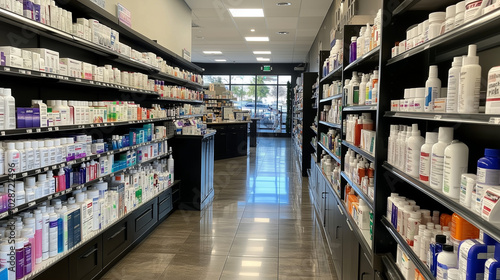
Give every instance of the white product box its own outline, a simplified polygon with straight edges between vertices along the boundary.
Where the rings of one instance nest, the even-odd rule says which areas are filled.
[[[12,55],[5,55],[6,60],[5,62],[6,66],[19,68],[23,68],[23,60],[21,57]]]
[[[22,57],[22,50],[19,48],[8,46],[4,46],[0,47],[0,52],[3,52],[5,56],[10,55],[16,56],[18,57]]]
[[[113,51],[118,51],[119,45],[119,34],[116,30],[110,29],[110,46]]]
[[[38,53],[33,53],[32,51],[32,70],[39,71],[40,71],[40,54]]]
[[[436,98],[434,102],[434,112],[445,112],[446,110],[446,98]]]
[[[67,32],[71,32],[72,28],[73,21],[72,18],[72,12],[68,11],[67,10],[66,18]]]
[[[106,47],[111,49],[111,28],[108,27],[104,25],[101,25],[102,40],[102,45]]]
[[[61,61],[60,60],[59,70],[59,74],[62,75],[66,76],[70,76],[68,72],[68,66]]]
[[[90,33],[90,37],[92,42],[98,44],[100,44],[101,38],[101,25],[98,21],[94,19],[90,19],[89,21]]]
[[[92,80],[92,65],[88,63],[82,62],[82,66],[81,71],[82,69],[81,77],[85,79]]]
[[[132,49],[131,50],[131,58],[135,60],[140,60],[141,57],[142,59],[142,54],[136,50]]]
[[[30,58],[23,58],[23,67],[21,67],[28,70],[32,70],[33,66],[32,59]]]
[[[104,78],[105,68],[103,67],[96,67],[95,78],[94,80],[101,82],[104,82]]]
[[[49,5],[50,20],[50,24],[49,25],[55,28],[58,28],[58,22],[59,18],[58,14],[59,10],[57,6],[50,4],[52,5]]]
[[[102,69],[103,73],[103,82],[108,83],[110,82],[110,79],[108,70],[104,67],[102,67],[103,71]]]
[[[121,85],[122,84],[121,77],[121,71],[117,68],[113,68],[113,75],[114,83],[117,84]]]
[[[130,76],[129,72],[124,71],[122,72],[121,73],[121,80],[123,85],[127,86],[131,86],[130,83],[130,81],[129,76]]]
[[[82,76],[82,62],[74,59],[68,58],[60,58],[60,64],[66,65],[67,67],[67,75],[73,77],[77,78],[81,78]]]
[[[125,44],[121,43],[120,44],[120,52],[123,56],[124,55],[128,57],[131,57],[132,53],[132,51],[131,47]]]
[[[21,57],[24,59],[32,59],[32,52],[28,50],[23,49],[21,50],[22,54]]]
[[[90,21],[88,19],[84,18],[77,18],[76,21],[76,23],[81,24],[86,27],[90,27]]]
[[[42,48],[30,48],[26,49],[29,50],[35,53],[35,52],[40,54],[40,59],[41,57],[44,61],[45,68],[45,72],[57,74],[58,73],[59,65],[59,53],[55,51]]]

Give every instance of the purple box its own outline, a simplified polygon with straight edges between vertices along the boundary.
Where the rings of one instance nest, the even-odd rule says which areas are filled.
[[[29,128],[34,127],[33,122],[33,108],[26,108],[25,125],[26,128]]]
[[[17,108],[17,128],[26,128],[26,108]]]
[[[33,112],[33,127],[40,127],[40,109],[38,108],[32,108]]]
[[[0,52],[0,66],[5,66],[6,64],[6,58],[4,52]]]

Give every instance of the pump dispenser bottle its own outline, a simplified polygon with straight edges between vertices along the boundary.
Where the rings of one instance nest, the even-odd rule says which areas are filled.
[[[430,186],[434,189],[438,190],[442,190],[443,177],[444,157],[444,151],[448,145],[450,145],[453,139],[453,128],[449,127],[439,127],[438,142],[432,146],[431,160],[430,175]]]
[[[464,57],[460,73],[460,81],[458,93],[458,112],[470,114],[471,113],[478,113],[479,111],[480,88],[481,80],[481,67],[479,64],[479,58],[476,54],[477,45],[469,45],[468,50],[468,55]]]

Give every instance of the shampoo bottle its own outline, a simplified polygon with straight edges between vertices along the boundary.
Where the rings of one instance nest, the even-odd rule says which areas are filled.
[[[50,258],[55,257],[58,253],[58,215],[54,212],[54,208],[52,207],[48,207],[49,217],[49,251],[48,253]]]
[[[174,181],[174,161],[172,153],[172,147],[170,147],[169,150],[170,155],[167,161],[167,168],[172,177],[172,181]]]
[[[460,74],[460,81],[458,93],[458,112],[470,114],[479,112],[480,87],[481,83],[481,67],[479,64],[479,58],[476,54],[477,45],[469,45],[468,54],[467,56],[463,58],[463,61]]]
[[[447,146],[450,145],[453,139],[453,128],[449,127],[439,127],[438,142],[432,146],[431,158],[430,175],[430,186],[434,189],[438,190],[442,190],[443,177],[444,157],[444,152]]]

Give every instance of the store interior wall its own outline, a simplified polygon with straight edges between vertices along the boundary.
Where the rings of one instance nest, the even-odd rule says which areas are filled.
[[[116,5],[119,3],[131,12],[132,20],[132,28],[138,32],[157,42],[182,57],[182,50],[185,49],[191,53],[191,35],[192,15],[191,10],[187,4],[182,0],[106,0],[106,11],[116,16]]]
[[[295,71],[294,69],[298,64],[277,63],[275,64],[266,64],[272,67],[272,72],[264,72],[260,69],[264,64],[256,63],[195,63],[206,70],[202,73],[205,75],[292,75],[292,87],[294,87],[296,82],[297,77],[300,77],[301,73],[300,71]]]

